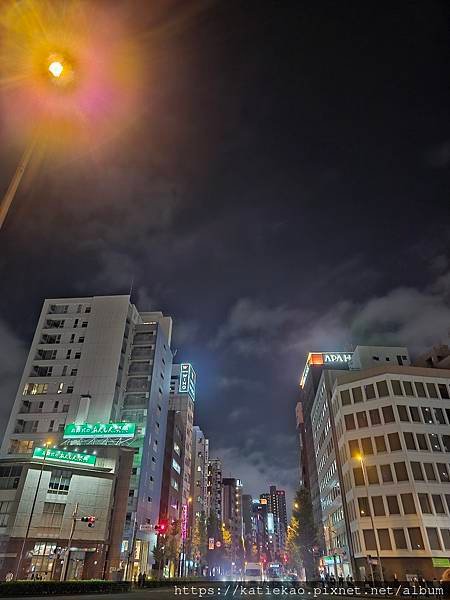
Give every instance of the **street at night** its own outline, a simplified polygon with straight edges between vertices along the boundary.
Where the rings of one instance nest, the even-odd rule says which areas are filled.
[[[384,6],[375,1],[169,0],[2,0],[0,14],[0,597],[129,598],[282,596],[327,597],[447,596],[450,579],[450,234],[449,3],[442,0],[403,0]]]

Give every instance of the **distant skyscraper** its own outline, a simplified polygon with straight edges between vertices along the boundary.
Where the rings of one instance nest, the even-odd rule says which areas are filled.
[[[242,494],[242,515],[243,521],[244,541],[245,553],[247,561],[251,562],[252,552],[254,531],[253,512],[253,500],[251,495],[247,494]]]
[[[208,464],[207,495],[207,517],[215,519],[219,527],[222,521],[222,465],[220,459],[209,459]]]
[[[242,483],[239,479],[233,478],[222,478],[222,523],[231,534],[231,556],[232,560],[236,565],[243,557],[243,526],[242,503]]]

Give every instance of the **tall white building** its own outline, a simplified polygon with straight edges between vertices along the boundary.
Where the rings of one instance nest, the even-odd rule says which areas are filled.
[[[192,469],[191,478],[191,489],[192,505],[191,509],[193,517],[200,517],[203,513],[206,519],[207,505],[207,483],[208,473],[207,473],[209,454],[209,440],[206,439],[200,427],[194,425],[193,430],[192,455],[192,460],[191,465]]]
[[[140,313],[127,295],[117,296],[48,299],[44,303],[1,448],[1,458],[22,460],[27,457],[33,461],[33,450],[48,441],[59,448],[75,445],[87,447],[102,438],[98,433],[93,434],[90,425],[126,422],[136,424],[133,436],[125,442],[136,449],[133,465],[122,545],[123,559],[126,563],[132,550],[135,558],[131,561],[133,570],[148,570],[152,562],[151,549],[155,542],[155,534],[140,526],[156,524],[158,520],[172,358],[170,349],[172,321],[159,312]],[[89,425],[78,431],[89,431],[73,440],[64,436],[64,429],[70,424],[76,426]],[[122,443],[109,437],[107,443]],[[50,460],[46,470],[54,468]]]
[[[322,371],[312,410],[312,424],[325,540],[328,553],[322,560],[322,566],[332,572],[342,570],[344,575],[352,569],[354,579],[405,579],[410,576],[440,579],[449,562],[450,534],[450,371],[411,366],[406,348],[357,347],[352,359],[352,371]]]

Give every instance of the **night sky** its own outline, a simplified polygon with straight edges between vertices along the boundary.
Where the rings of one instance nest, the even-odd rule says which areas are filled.
[[[243,478],[248,493],[258,494],[274,483],[292,493],[298,479],[294,413],[299,378],[307,351],[350,349],[356,343],[402,343],[416,353],[436,342],[448,342],[450,323],[450,244],[449,3],[444,1],[364,2],[319,2],[244,0],[213,2],[125,1],[114,3],[131,35],[142,49],[143,87],[127,128],[97,155],[44,157],[30,170],[0,236],[0,417],[4,426],[44,298],[128,293],[133,282],[132,301],[142,310],[160,310],[173,317],[176,361],[191,361],[198,375],[196,421],[211,440],[211,455],[224,458],[225,474]],[[20,156],[20,146],[5,135],[0,140],[0,191],[5,191]],[[1,112],[3,126],[9,118]]]

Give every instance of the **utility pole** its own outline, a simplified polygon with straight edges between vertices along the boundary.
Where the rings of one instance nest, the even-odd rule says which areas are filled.
[[[365,488],[367,496],[367,500],[372,529],[375,541],[376,551],[377,555],[380,578],[382,582],[384,582],[384,578],[379,547],[374,521],[372,510],[370,503],[369,493],[368,486],[368,481],[366,477],[365,460],[364,456],[360,455],[359,459],[361,464],[362,471]],[[369,558],[370,565],[371,571],[372,581],[374,584],[373,568],[372,570],[371,558]]]
[[[34,495],[33,501],[25,535],[22,543],[14,580],[18,578],[23,557],[26,542],[28,538],[30,530],[34,512],[38,494],[41,482],[45,461],[47,454],[47,449],[49,444],[47,441],[44,445],[45,450],[41,465],[37,484]],[[0,226],[1,228],[1,221]]]
[[[18,165],[8,188],[0,204],[0,229],[1,229],[6,218],[9,210],[22,179],[32,155],[36,142],[36,136],[34,136],[25,150]]]
[[[125,581],[127,581],[129,576],[131,576],[130,581],[132,580],[133,569],[135,549],[135,545],[137,532],[137,514],[135,514],[131,544],[131,547],[128,556],[127,564],[125,574]],[[129,572],[131,565],[131,573]]]
[[[64,581],[66,580],[69,563],[70,554],[70,550],[75,528],[78,519],[77,514],[78,516],[78,510],[79,504],[77,501],[74,511],[72,515],[72,520],[68,544],[64,558],[60,581]]]

